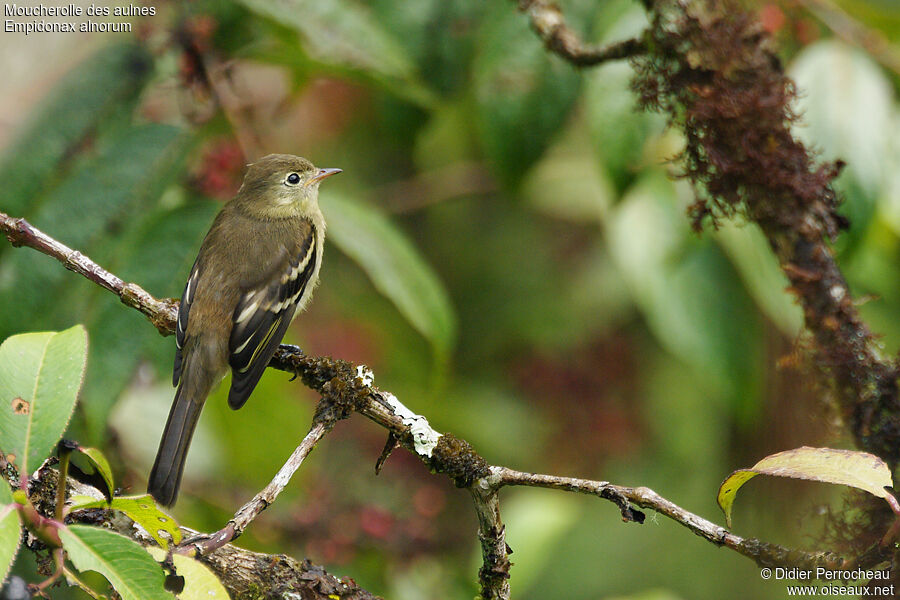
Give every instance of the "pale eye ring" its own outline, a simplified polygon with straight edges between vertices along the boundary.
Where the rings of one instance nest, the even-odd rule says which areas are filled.
[[[300,176],[296,173],[291,173],[287,176],[286,181],[286,183],[290,185],[295,185],[299,184],[301,180]]]

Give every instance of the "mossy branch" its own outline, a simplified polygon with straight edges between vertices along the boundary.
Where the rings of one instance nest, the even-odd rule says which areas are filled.
[[[312,357],[289,345],[282,345],[270,363],[270,367],[296,374],[304,384],[322,395],[310,433],[279,474],[267,488],[241,509],[222,531],[187,545],[210,564],[224,568],[233,562],[229,557],[240,551],[225,543],[235,539],[247,524],[272,501],[308,453],[328,432],[335,421],[357,412],[388,430],[390,438],[386,453],[398,443],[420,458],[433,472],[445,475],[458,487],[469,489],[479,521],[478,535],[482,546],[483,564],[479,572],[482,599],[508,599],[510,595],[510,550],[505,541],[505,527],[501,518],[499,492],[505,486],[530,486],[587,494],[613,502],[619,509],[624,521],[642,523],[645,515],[634,506],[657,511],[714,544],[730,548],[764,566],[845,568],[871,566],[886,558],[881,550],[868,551],[862,558],[847,560],[828,552],[804,552],[738,536],[719,526],[678,506],[648,488],[619,486],[606,482],[558,476],[528,473],[490,464],[464,440],[432,429],[426,418],[409,410],[392,394],[374,387],[374,376],[366,367],[330,357]],[[135,284],[126,283],[87,258],[19,219],[0,213],[0,229],[14,246],[28,246],[59,260],[62,264],[123,298],[124,303],[144,313],[163,335],[171,334],[175,327],[176,302],[158,300]],[[241,565],[267,565],[271,563],[248,557]],[[253,576],[265,578],[269,573],[260,570]],[[291,562],[285,557],[269,557],[273,560]],[[304,564],[303,569],[317,568]]]

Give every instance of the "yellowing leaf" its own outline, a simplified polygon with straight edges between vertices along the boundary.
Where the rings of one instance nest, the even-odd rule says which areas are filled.
[[[749,469],[736,470],[724,480],[718,491],[717,502],[725,514],[727,526],[731,527],[731,511],[737,491],[748,481],[759,474],[824,482],[854,487],[868,492],[878,497],[887,498],[890,493],[884,489],[893,485],[890,469],[885,462],[876,456],[865,452],[824,448],[801,447],[797,449],[782,452],[765,457]]]
[[[197,560],[183,555],[176,554],[172,556],[177,574],[185,578],[185,585],[183,591],[177,595],[180,600],[228,600],[229,596],[227,591],[212,571],[205,565]],[[161,561],[166,558],[166,552],[158,548],[147,548],[147,550],[156,560]]]
[[[99,508],[117,510],[124,513],[147,532],[162,548],[168,548],[170,538],[177,545],[181,540],[181,532],[176,521],[158,508],[150,494],[141,496],[119,497],[114,498],[108,504],[105,500],[92,498],[85,496],[74,496],[69,501],[68,512],[92,508]]]

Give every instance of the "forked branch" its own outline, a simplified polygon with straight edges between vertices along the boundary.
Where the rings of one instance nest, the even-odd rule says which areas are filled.
[[[217,554],[233,552],[225,543],[236,538],[256,515],[272,502],[311,450],[330,430],[336,420],[357,412],[386,429],[395,441],[416,455],[434,472],[446,475],[458,486],[470,490],[479,521],[479,537],[482,546],[483,564],[479,572],[482,598],[507,600],[510,596],[509,571],[511,565],[499,503],[499,491],[505,486],[530,486],[592,495],[615,503],[625,521],[643,522],[644,514],[633,506],[652,510],[678,523],[712,543],[730,548],[762,565],[807,568],[823,567],[829,569],[872,566],[885,558],[879,549],[867,551],[861,559],[848,560],[827,552],[804,552],[738,536],[719,526],[678,506],[648,488],[619,486],[607,482],[522,472],[500,466],[489,465],[465,440],[432,429],[426,418],[409,410],[394,395],[374,387],[374,376],[366,367],[327,357],[309,357],[294,346],[282,345],[270,363],[270,367],[296,374],[306,386],[321,394],[322,398],[310,432],[269,486],[236,513],[235,518],[222,530],[190,545],[197,553],[212,552],[208,560],[215,563]],[[0,229],[14,246],[28,246],[57,259],[67,267],[120,296],[125,304],[143,312],[164,336],[173,333],[177,311],[175,302],[158,300],[135,284],[124,282],[83,255],[58,242],[26,222],[0,212]]]

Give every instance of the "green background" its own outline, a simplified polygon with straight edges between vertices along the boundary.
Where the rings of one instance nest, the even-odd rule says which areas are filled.
[[[320,202],[331,226],[320,286],[310,309],[297,319],[285,339],[314,354],[328,354],[370,366],[379,385],[441,429],[466,439],[490,462],[520,469],[647,486],[691,511],[723,524],[714,496],[723,477],[771,453],[804,445],[850,447],[811,370],[791,366],[802,320],[765,241],[755,227],[737,223],[695,235],[684,213],[693,193],[671,162],[683,143],[661,116],[636,112],[628,62],[578,70],[545,50],[514,2],[456,0],[250,0],[157,4],[154,17],[131,17],[132,35],[0,35],[0,62],[11,78],[1,91],[0,211],[22,218],[159,297],[178,296],[210,219],[240,184],[244,165],[261,153],[290,152],[345,172],[322,185]],[[284,493],[239,540],[247,548],[308,558],[388,599],[472,598],[480,556],[470,497],[400,450],[374,475],[385,432],[360,417],[351,417],[321,443]],[[849,163],[838,181],[852,227],[835,245],[863,316],[891,355],[900,347],[900,129],[897,72],[832,33],[803,3],[753,3],[800,90],[798,134],[827,158]],[[653,512],[644,525],[623,524],[615,507],[604,501],[543,490],[504,490],[500,503],[513,556],[512,587],[515,598],[784,598],[784,582],[762,580],[753,562],[712,545]],[[36,252],[0,244],[0,339],[25,331],[60,330],[84,322],[91,336],[85,386],[68,435],[104,449],[127,492],[141,494],[173,393],[170,383],[174,343],[116,298]],[[283,373],[270,371],[239,413],[225,407],[226,384],[209,399],[189,460],[176,518],[197,530],[216,530],[272,476],[307,430],[316,396]],[[841,507],[842,491],[828,485],[756,479],[737,497],[735,533],[792,546],[824,549],[825,506]],[[589,41],[611,41],[638,34],[647,22],[638,2],[563,0],[560,5],[571,25]],[[841,7],[900,54],[900,9],[893,0],[842,0]],[[35,582],[28,551],[13,570]]]

